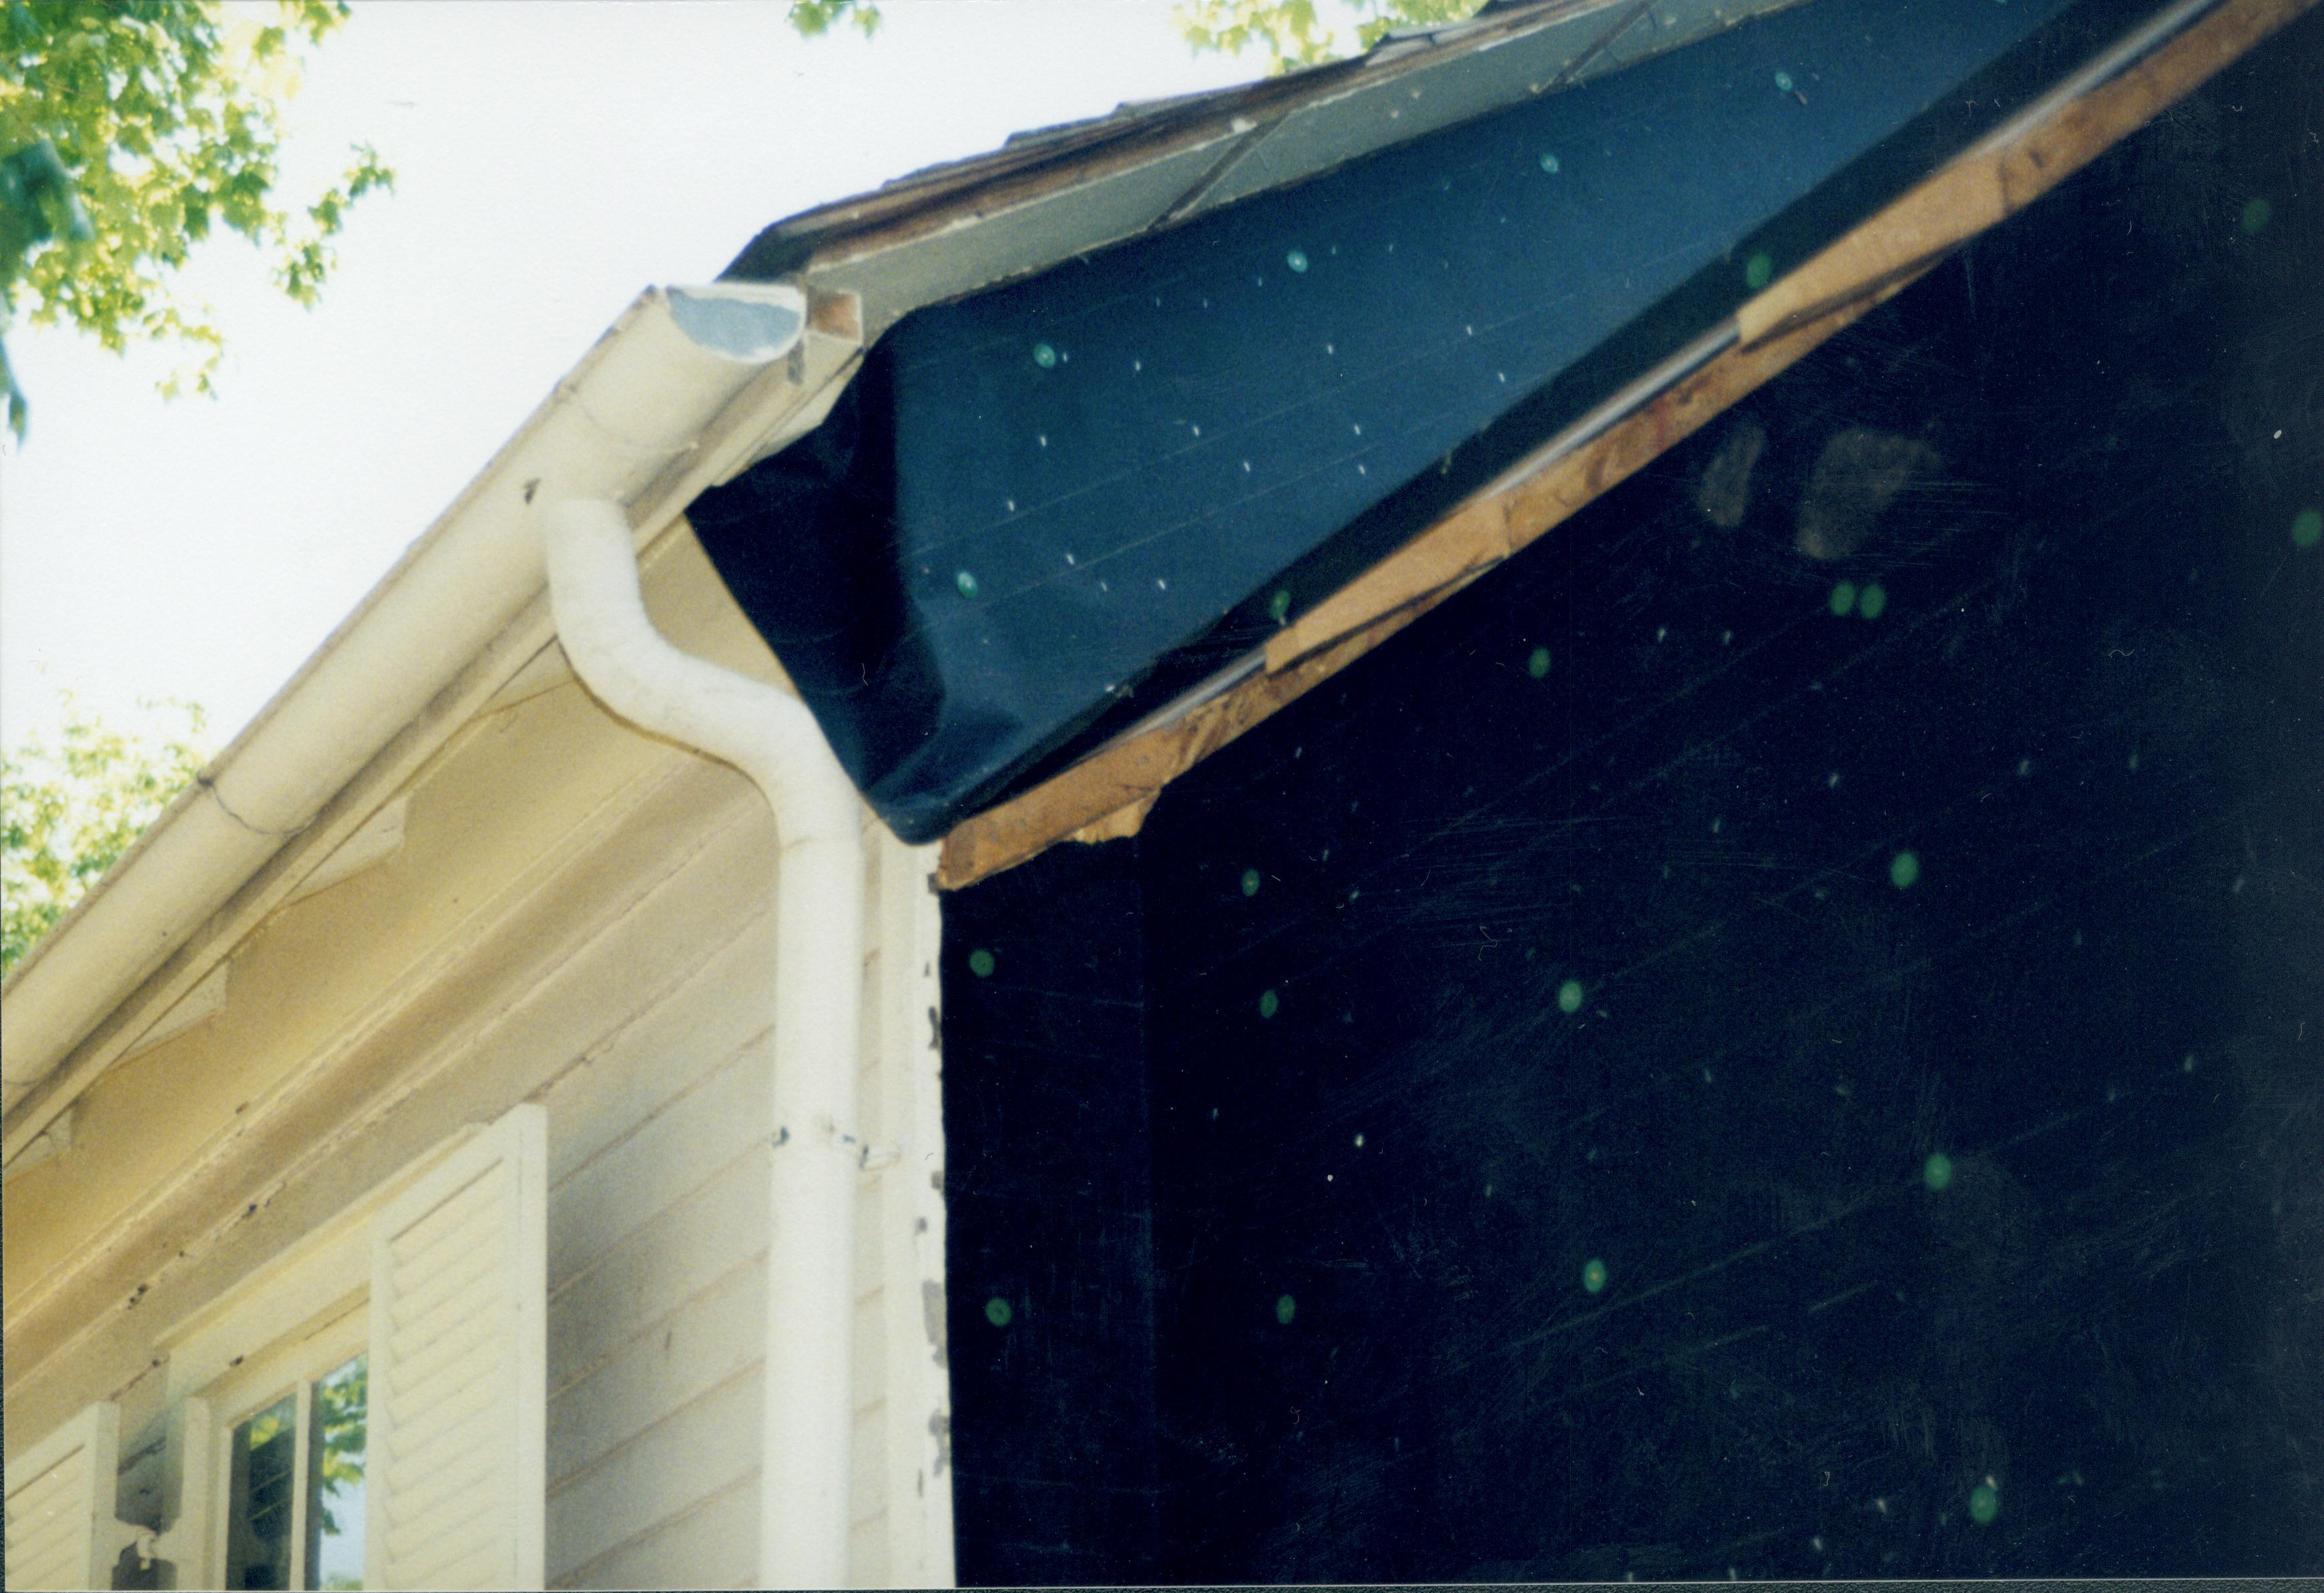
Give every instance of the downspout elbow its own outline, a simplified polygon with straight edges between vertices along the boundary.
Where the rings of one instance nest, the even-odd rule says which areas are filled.
[[[644,610],[629,520],[621,505],[602,499],[568,499],[550,505],[544,517],[549,585],[558,633],[576,673],[609,709],[627,721],[733,764],[757,783],[778,816],[780,844],[786,852],[811,842],[835,842],[860,847],[860,804],[807,705],[793,695],[682,652],[659,634]]]
[[[847,1581],[852,1460],[856,1196],[866,1150],[856,1119],[866,891],[861,803],[806,705],[788,693],[681,652],[655,631],[644,609],[630,524],[621,505],[603,499],[557,501],[543,516],[548,572],[557,628],[574,670],[608,709],[633,724],[734,765],[755,782],[772,810],[780,852],[775,898],[768,1274],[761,1480],[760,1586],[784,1588],[838,1587]]]

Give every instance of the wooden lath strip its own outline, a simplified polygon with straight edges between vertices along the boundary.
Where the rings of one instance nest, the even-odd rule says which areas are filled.
[[[1540,466],[1469,502],[1269,640],[1266,668],[1177,720],[1108,747],[1035,788],[958,824],[944,839],[937,883],[954,890],[1022,862],[1067,838],[1093,841],[1132,835],[1166,785],[1563,522],[1914,281],[1968,239],[2016,213],[2314,5],[2318,0],[2229,0],[2124,72],[1950,162],[1738,308],[1733,345],[1617,423],[1563,453],[1552,442]]]

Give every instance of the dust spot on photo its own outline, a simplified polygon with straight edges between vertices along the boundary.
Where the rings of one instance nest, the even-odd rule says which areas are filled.
[[[1820,560],[1844,559],[1861,549],[1886,508],[1917,478],[1933,474],[1941,464],[1933,447],[1901,435],[1863,428],[1850,428],[1834,434],[1825,445],[1812,470],[1800,505],[1794,547],[1798,552]]]

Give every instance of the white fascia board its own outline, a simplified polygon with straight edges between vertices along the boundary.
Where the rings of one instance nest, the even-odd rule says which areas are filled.
[[[795,283],[779,282],[648,290],[629,308],[429,531],[415,543],[257,717],[15,970],[0,993],[6,1156],[15,1156],[109,1060],[106,1058],[26,1103],[82,1041],[168,960],[543,592],[541,538],[529,505],[539,493],[604,497],[629,504],[641,541],[668,526],[698,491],[817,423],[856,365],[858,317],[853,304],[816,303]]]

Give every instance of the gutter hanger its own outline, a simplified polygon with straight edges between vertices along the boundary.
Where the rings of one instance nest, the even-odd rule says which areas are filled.
[[[430,530],[413,546],[274,699],[17,969],[5,986],[6,1155],[13,1157],[119,1054],[108,1041],[77,1059],[74,1050],[221,907],[540,594],[544,579],[541,545],[526,504],[545,482],[564,496],[600,496],[641,506],[640,534],[650,538],[672,521],[696,493],[817,424],[855,367],[861,333],[853,302],[777,282],[650,290],[637,299]],[[69,1059],[74,1064],[21,1114],[16,1109]]]
[[[856,1189],[865,1151],[855,1124],[864,902],[863,807],[806,704],[795,695],[678,650],[654,630],[643,608],[628,517],[616,502],[571,498],[551,504],[543,517],[549,584],[558,634],[581,680],[619,717],[737,767],[757,785],[777,820],[780,851],[776,900],[770,1197],[759,1561],[762,1587],[835,1588],[847,1580]]]

